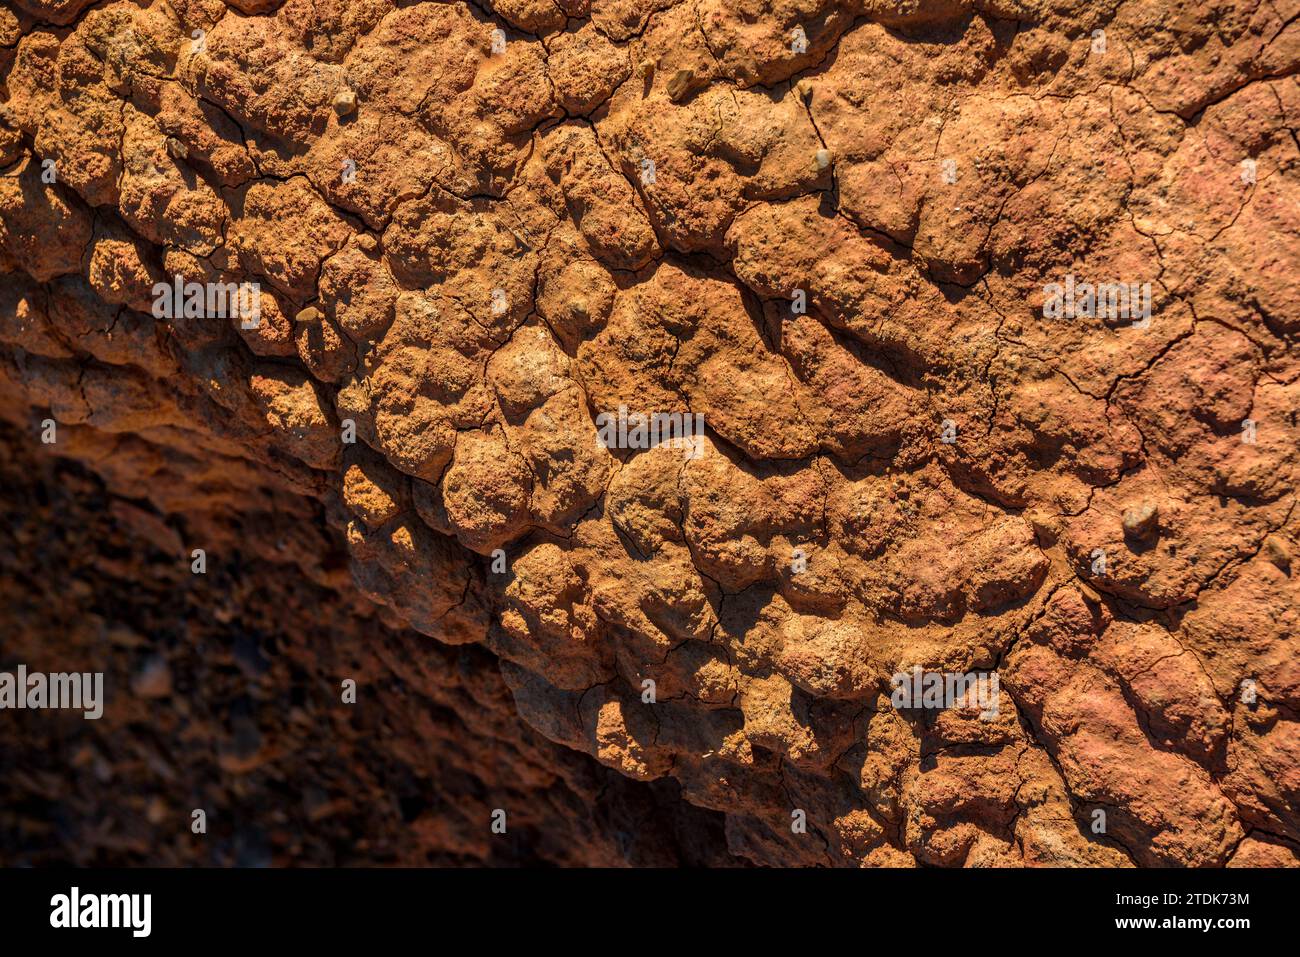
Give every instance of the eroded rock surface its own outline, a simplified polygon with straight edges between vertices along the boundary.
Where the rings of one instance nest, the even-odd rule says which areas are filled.
[[[1300,862],[1300,671],[1297,664],[1300,334],[1300,4],[1191,2],[580,0],[481,3],[17,0],[0,17],[0,394],[15,515],[42,515],[11,534],[46,572],[27,585],[12,571],[1,665],[39,657],[51,669],[106,670],[112,690],[104,729],[59,725],[67,747],[14,740],[5,854],[56,860],[71,833],[29,814],[31,802],[66,795],[65,817],[98,813],[89,774],[127,779],[134,824],[76,833],[83,860],[869,865],[1257,866]],[[998,678],[991,707],[895,707],[895,677],[913,670]],[[158,308],[173,281],[252,290],[254,313]],[[189,834],[197,794],[253,820],[214,850]],[[633,415],[704,423],[692,441],[648,447],[608,424]],[[343,798],[320,767],[364,768],[364,785]],[[494,808],[512,815],[508,837],[489,830]],[[221,573],[191,574],[196,547]],[[346,678],[359,682],[358,705],[338,701]]]

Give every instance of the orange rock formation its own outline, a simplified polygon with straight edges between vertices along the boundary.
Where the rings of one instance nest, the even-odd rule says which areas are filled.
[[[1300,852],[1300,671],[1296,663],[1300,333],[1300,26],[1295,2],[1161,0],[486,0],[481,4],[371,0],[15,0],[0,17],[0,397],[8,488],[3,660],[109,673],[110,700],[102,723],[30,713],[0,747],[17,767],[0,820],[7,860],[860,865],[1294,865]],[[993,701],[896,704],[897,677],[912,671],[998,679]],[[253,310],[160,308],[177,277],[202,289],[254,289]],[[681,442],[641,442],[636,423],[690,413],[705,426]],[[631,419],[616,442],[601,441],[598,422],[622,409]],[[213,839],[190,833],[190,809],[210,807]],[[57,825],[32,807],[59,804]]]

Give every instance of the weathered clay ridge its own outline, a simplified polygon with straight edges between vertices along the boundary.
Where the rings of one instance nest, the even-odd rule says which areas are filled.
[[[466,3],[323,0],[15,0],[0,12],[0,389],[15,549],[41,556],[42,577],[6,558],[10,639],[0,641],[0,668],[24,659],[108,673],[112,691],[102,728],[23,721],[0,849],[11,860],[74,859],[66,819],[106,814],[84,775],[115,776],[147,823],[76,831],[83,861],[1159,866],[1296,865],[1300,851],[1299,516],[1300,2],[1034,0],[509,0]],[[896,702],[896,676],[917,668],[994,687],[991,699]],[[201,800],[260,823],[207,846],[187,826]],[[184,283],[254,291],[253,309],[185,308]],[[21,809],[63,795],[63,824],[49,828]],[[339,703],[338,682],[357,680],[359,704]],[[348,797],[339,765],[364,768]],[[511,818],[507,836],[489,830],[494,808]],[[196,547],[214,571],[191,574]]]

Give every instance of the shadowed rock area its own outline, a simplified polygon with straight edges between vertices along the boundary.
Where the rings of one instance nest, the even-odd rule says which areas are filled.
[[[0,710],[0,863],[934,866],[1294,866],[1300,862],[1299,516],[1300,2],[921,0],[507,0],[475,4],[363,0],[16,0],[0,12],[0,670],[105,672],[105,714]],[[898,702],[897,686],[911,673],[979,678],[992,698]],[[684,441],[647,439],[670,421]]]

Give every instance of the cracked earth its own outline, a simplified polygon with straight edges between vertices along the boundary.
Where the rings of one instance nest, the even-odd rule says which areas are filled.
[[[107,672],[104,719],[7,713],[0,853],[7,863],[507,863],[900,866],[1252,866],[1300,864],[1300,587],[1297,583],[1300,334],[1300,3],[1100,0],[506,0],[476,4],[358,0],[11,0],[0,12],[0,387],[4,524],[0,666]],[[997,710],[894,708],[891,676],[911,669],[999,676]],[[596,418],[619,409],[704,416],[696,449],[602,447]],[[1078,282],[1150,284],[1150,319],[1045,316],[1047,285]],[[155,283],[257,283],[260,319],[157,315]],[[213,833],[191,834],[191,808],[207,808]],[[507,835],[488,830],[494,809],[507,811]]]

